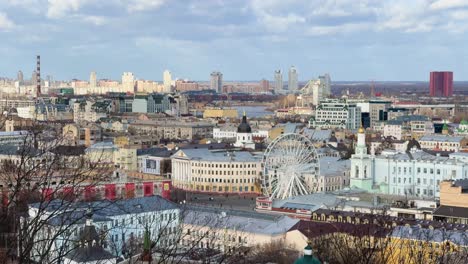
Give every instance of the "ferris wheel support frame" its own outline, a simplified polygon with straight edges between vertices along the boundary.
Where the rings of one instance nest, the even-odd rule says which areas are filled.
[[[319,162],[317,153],[312,141],[303,135],[294,133],[288,133],[278,137],[270,143],[264,153],[263,160],[262,191],[265,195],[271,199],[279,198],[284,199],[292,196],[303,195],[307,194],[311,192],[311,186],[307,186],[305,179],[306,174],[318,175],[319,171]]]

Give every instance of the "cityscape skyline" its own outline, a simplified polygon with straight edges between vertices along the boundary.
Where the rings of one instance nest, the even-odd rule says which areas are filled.
[[[280,1],[247,1],[232,3],[228,1],[192,1],[181,3],[160,0],[107,1],[72,1],[23,0],[19,1],[2,1],[0,7],[0,35],[5,41],[0,44],[0,71],[2,76],[14,77],[20,69],[29,77],[34,67],[33,57],[41,53],[43,73],[63,80],[76,78],[87,79],[91,70],[106,78],[118,79],[122,72],[132,72],[141,79],[159,79],[164,69],[170,69],[176,77],[208,81],[213,70],[223,72],[225,80],[259,80],[263,78],[271,80],[274,70],[281,69],[285,72],[291,65],[295,65],[302,80],[307,80],[322,72],[329,72],[335,81],[364,81],[368,80],[393,81],[427,81],[429,71],[451,71],[455,72],[454,81],[466,80],[467,65],[462,58],[468,58],[468,52],[462,47],[466,41],[468,2],[446,0],[401,2],[375,1],[295,1],[287,3]],[[153,17],[161,18],[154,23]]]
[[[99,0],[0,0],[0,193],[2,200],[0,215],[0,263],[18,264],[29,263],[65,264],[232,263],[285,264],[320,263],[430,263],[465,264],[468,251],[468,51],[463,43],[468,43],[468,0]]]

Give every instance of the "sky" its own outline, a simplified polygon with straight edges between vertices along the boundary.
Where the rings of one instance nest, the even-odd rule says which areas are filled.
[[[285,81],[290,66],[295,65],[302,82],[328,72],[335,81],[427,81],[431,70],[453,70],[455,81],[468,80],[468,0],[0,0],[0,76],[15,77],[18,70],[22,70],[27,78],[35,68],[35,55],[41,54],[41,76],[52,75],[56,80],[88,79],[90,71],[97,71],[98,79],[105,78],[119,79],[123,71],[133,72],[138,79],[161,80],[163,71],[168,68],[174,77],[196,80],[208,80],[212,70],[221,71],[225,80],[248,80],[273,79],[274,70],[281,69]]]

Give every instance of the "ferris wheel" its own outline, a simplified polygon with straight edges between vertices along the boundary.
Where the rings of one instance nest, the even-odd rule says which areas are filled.
[[[283,199],[294,196],[303,195],[311,193],[312,188],[310,179],[318,175],[319,171],[319,162],[317,153],[313,144],[308,138],[302,135],[293,133],[289,133],[280,136],[270,143],[263,156],[264,170],[262,177],[262,188],[263,194],[273,199]]]

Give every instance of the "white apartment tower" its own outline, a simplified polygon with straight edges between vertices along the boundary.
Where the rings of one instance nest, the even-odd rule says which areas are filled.
[[[169,70],[165,70],[163,73],[163,77],[164,93],[169,93],[171,92],[172,80],[172,76],[170,71]]]
[[[283,90],[283,80],[282,71],[280,70],[276,70],[274,74],[275,85],[274,88],[275,93],[278,93]]]
[[[120,92],[129,92],[134,93],[135,79],[133,73],[129,72],[124,72],[122,76],[122,91]]]
[[[329,74],[326,74],[322,76],[319,76],[318,80],[314,80],[312,87],[313,101],[313,105],[317,105],[323,100],[330,97],[331,93],[331,80]]]
[[[222,81],[223,75],[221,72],[217,72],[215,71],[211,73],[211,76],[210,89],[214,90],[218,93],[222,93]]]
[[[290,70],[289,68],[288,79],[288,90],[291,91],[297,91],[298,89],[298,74],[296,68],[293,66],[291,66]]]
[[[20,71],[22,70],[18,71],[17,76],[17,80],[19,83],[23,83],[24,81],[24,76],[22,71]]]
[[[97,87],[97,76],[95,71],[92,71],[90,74],[90,88],[93,88]]]

